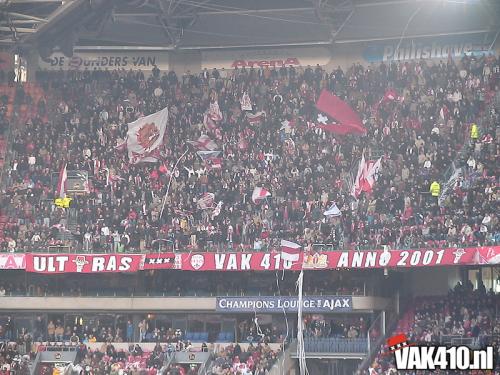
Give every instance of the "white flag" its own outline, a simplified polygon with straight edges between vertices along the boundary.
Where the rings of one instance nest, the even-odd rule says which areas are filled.
[[[342,215],[342,213],[335,203],[333,202],[331,206],[324,212],[324,216],[328,216],[337,217]]]
[[[168,120],[168,108],[164,108],[163,110],[141,118],[129,124],[128,123],[127,146],[130,163],[149,162],[155,162],[158,160],[157,155],[158,147],[162,144]]]

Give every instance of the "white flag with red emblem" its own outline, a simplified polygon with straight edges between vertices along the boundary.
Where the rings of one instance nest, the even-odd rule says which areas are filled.
[[[252,195],[252,201],[256,204],[267,197],[271,196],[271,193],[267,190],[264,188],[260,187],[256,187],[253,192]]]
[[[133,122],[128,124],[127,141],[127,147],[130,163],[134,164],[141,162],[156,162],[158,159],[158,147],[163,144],[163,138],[166,130],[168,119],[168,108],[164,108],[163,110],[141,118]]]
[[[300,256],[302,252],[301,247],[299,244],[289,241],[285,240],[281,240],[281,259],[285,261],[293,262],[297,262],[300,260]]]

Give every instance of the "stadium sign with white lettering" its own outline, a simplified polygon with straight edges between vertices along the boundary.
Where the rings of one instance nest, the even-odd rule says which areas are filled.
[[[272,296],[261,296],[257,297],[217,297],[216,312],[239,312],[276,313],[289,312],[297,312],[298,306],[298,297]],[[352,296],[303,296],[303,311],[309,313],[345,312],[352,310]]]
[[[78,70],[82,71],[87,70],[91,71],[95,69],[102,70],[115,70],[119,69],[130,70],[141,70],[148,72],[152,70],[155,65],[161,70],[165,71],[169,71],[169,64],[167,52],[163,51],[114,51],[110,52],[104,51],[78,51],[71,57],[64,56],[62,53],[54,53],[49,57],[49,61],[44,61],[40,57],[39,64],[40,69],[51,70]]]

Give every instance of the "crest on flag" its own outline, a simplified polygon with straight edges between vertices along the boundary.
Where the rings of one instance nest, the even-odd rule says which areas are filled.
[[[130,163],[149,162],[156,162],[158,159],[158,149],[163,143],[163,139],[166,129],[168,118],[168,108],[164,108],[163,110],[141,118],[133,122],[128,124],[127,141],[127,147]]]
[[[154,122],[145,124],[138,130],[136,135],[138,143],[146,150],[149,150],[154,144],[157,141],[160,134],[158,128]]]

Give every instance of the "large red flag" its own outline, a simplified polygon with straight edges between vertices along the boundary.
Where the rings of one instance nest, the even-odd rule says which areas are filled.
[[[365,133],[366,131],[358,115],[349,105],[339,98],[326,90],[323,90],[316,104],[316,108],[328,116],[336,120],[339,124],[335,124],[331,121],[319,126],[325,130],[341,134],[360,133]]]

